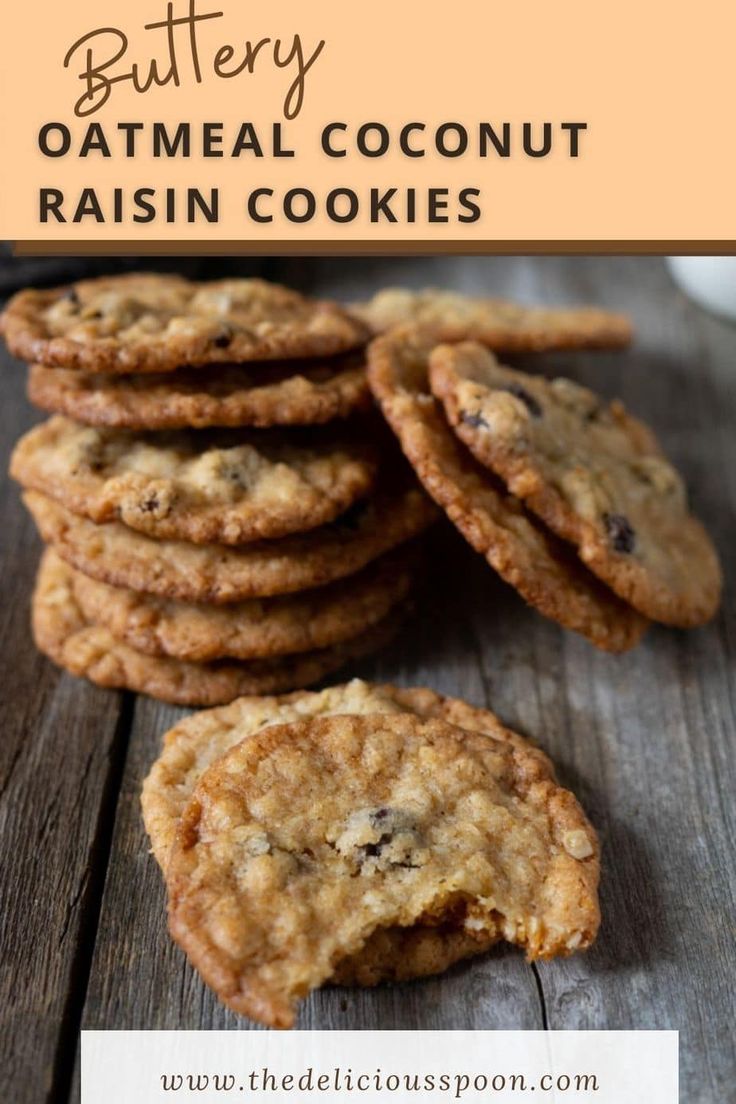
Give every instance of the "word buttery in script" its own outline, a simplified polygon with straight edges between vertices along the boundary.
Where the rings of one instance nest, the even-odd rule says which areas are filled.
[[[142,94],[157,86],[173,85],[180,88],[187,79],[200,85],[208,73],[223,80],[253,73],[269,65],[288,73],[292,80],[286,90],[282,108],[284,117],[290,120],[297,117],[303,105],[307,74],[325,47],[325,40],[306,47],[299,33],[288,39],[264,37],[254,40],[247,39],[239,44],[222,43],[205,55],[200,38],[201,24],[224,17],[223,11],[197,12],[197,0],[189,0],[185,14],[178,14],[174,0],[168,0],[165,17],[144,25],[144,31],[156,36],[157,55],[133,61],[129,55],[130,39],[122,29],[108,26],[89,31],[72,44],[64,58],[65,69],[82,65],[77,75],[85,88],[73,107],[77,117],[90,116],[108,102],[116,85],[126,83]]]

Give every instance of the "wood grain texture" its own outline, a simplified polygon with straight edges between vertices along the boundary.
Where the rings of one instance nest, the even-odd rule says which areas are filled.
[[[426,685],[493,707],[508,723],[538,740],[553,756],[563,781],[575,790],[603,837],[603,925],[598,943],[588,954],[530,969],[515,951],[500,951],[430,981],[366,992],[325,990],[306,1001],[298,1026],[349,1028],[678,1028],[681,1033],[681,1098],[695,1104],[731,1099],[736,1081],[733,1010],[736,821],[734,815],[736,723],[735,649],[736,435],[736,330],[702,314],[675,291],[658,259],[424,258],[415,260],[303,261],[272,263],[272,275],[322,293],[352,300],[388,283],[437,284],[542,302],[590,302],[632,313],[639,335],[632,353],[545,358],[539,366],[575,377],[610,397],[617,395],[653,425],[687,479],[696,511],[715,535],[728,577],[722,612],[712,626],[688,633],[654,628],[637,651],[622,657],[606,656],[528,610],[449,529],[440,536],[431,588],[413,628],[381,658],[353,670],[365,677]],[[162,886],[142,831],[137,794],[164,732],[181,713],[138,698],[117,805],[112,843],[86,992],[82,1023],[95,1028],[250,1028],[217,1005],[166,935]],[[99,783],[106,770],[96,761],[84,804],[63,805],[78,788],[85,743],[94,735],[102,760],[114,739],[119,699],[59,678],[23,644],[28,581],[27,530],[14,513],[21,552],[13,556],[15,610],[3,638],[12,641],[14,724],[25,732],[29,760],[23,785],[40,827],[48,776],[63,793],[58,812],[75,846],[41,853],[19,837],[29,815],[14,791],[7,806],[16,822],[14,865],[7,880],[14,898],[39,899],[53,916],[74,897],[71,873],[59,884],[65,862],[82,876],[99,819]],[[28,1008],[46,1008],[46,1025],[61,1015],[72,960],[53,958],[53,937],[26,949],[16,974]],[[57,751],[51,775],[36,775],[33,767],[71,726],[74,715],[74,762],[64,766]],[[15,1050],[15,1070],[33,1048],[20,1042]],[[46,893],[52,881],[64,896],[51,907]],[[49,688],[63,685],[64,707]],[[17,907],[28,924],[29,908]]]
[[[0,764],[0,853],[2,857],[2,886],[0,892],[0,1099],[18,1104],[35,1104],[66,1096],[83,992],[79,984],[87,972],[106,860],[106,823],[113,810],[117,786],[116,767],[121,760],[121,696],[102,692],[59,674],[35,651],[30,635],[28,602],[39,551],[32,525],[20,506],[16,489],[4,477],[0,484],[0,518],[2,549],[0,560],[0,679],[4,700]],[[0,409],[1,472],[7,470],[7,450],[14,437],[30,423],[30,412],[23,398],[23,373],[5,357],[2,362],[3,399]]]

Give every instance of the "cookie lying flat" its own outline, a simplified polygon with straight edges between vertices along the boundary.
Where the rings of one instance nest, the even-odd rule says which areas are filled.
[[[196,713],[180,722],[165,735],[162,750],[144,783],[141,800],[145,824],[157,862],[165,870],[179,819],[199,779],[206,769],[237,743],[269,726],[322,716],[408,713],[427,719],[438,719],[471,731],[480,732],[522,748],[530,755],[538,755],[548,771],[552,769],[545,755],[504,725],[491,711],[473,707],[462,700],[443,696],[427,688],[401,688],[386,684],[375,685],[354,678],[350,683],[333,686],[321,691],[304,691],[273,697],[243,697],[226,706]]]
[[[312,301],[291,290],[256,279],[229,279],[203,283],[191,282],[179,276],[146,273],[101,277],[50,290],[24,290],[11,299],[0,318],[0,326],[11,353],[32,362],[99,373],[166,372],[180,367],[331,355],[348,351],[363,343],[366,333],[362,324],[331,303]]]
[[[235,746],[203,774],[182,816],[168,867],[170,930],[206,981],[230,1008],[272,1026],[291,1027],[298,999],[333,976],[341,961],[358,953],[376,929],[413,926],[432,919],[487,938],[501,937],[526,949],[529,958],[547,958],[587,947],[595,937],[599,921],[597,890],[599,867],[596,836],[573,796],[558,786],[539,754],[436,720],[384,714],[363,717],[335,716],[268,728]]]
[[[337,521],[308,533],[236,547],[154,540],[115,522],[99,526],[68,511],[59,504],[33,491],[22,496],[44,541],[53,544],[61,557],[88,576],[113,585],[182,601],[220,605],[253,598],[292,593],[321,586],[356,573],[379,556],[424,531],[437,517],[436,507],[420,489],[399,478],[395,489],[380,489],[374,498],[364,500]]]
[[[313,717],[341,714],[359,715],[408,712],[426,718],[434,717],[527,748],[529,754],[535,754],[526,741],[509,730],[489,711],[475,708],[458,699],[446,698],[427,688],[404,689],[388,685],[372,685],[358,679],[317,692],[304,691],[278,697],[242,697],[230,705],[198,713],[183,720],[165,735],[163,749],[143,785],[141,800],[144,821],[155,857],[165,872],[180,817],[202,773],[232,746],[266,727]],[[466,957],[479,954],[496,941],[495,935],[484,939],[449,922],[442,925],[425,925],[376,931],[356,955],[341,962],[330,980],[342,984],[374,985],[382,981],[399,981],[439,973]],[[537,753],[546,765],[547,758]]]
[[[132,690],[181,706],[206,706],[224,704],[244,694],[271,693],[308,686],[333,673],[347,663],[379,649],[389,642],[400,623],[401,613],[393,614],[364,634],[329,648],[279,658],[246,662],[228,661],[198,664],[145,655],[116,640],[108,629],[88,623],[74,597],[72,570],[51,550],[47,550],[42,561],[33,598],[32,615],[34,639],[39,650],[68,672],[105,687]]]
[[[590,391],[567,379],[548,380],[502,366],[482,346],[467,343],[435,349],[431,359],[431,383],[458,435],[478,459],[503,478],[508,485],[555,533],[576,545],[584,564],[623,598],[651,619],[684,627],[700,624],[714,615],[720,599],[721,575],[718,557],[704,528],[689,512],[683,480],[662,453],[651,431],[627,413],[619,401],[606,405]]]
[[[160,429],[321,424],[369,407],[370,397],[362,354],[337,359],[220,367],[204,374],[200,369],[180,370],[174,374],[111,376],[33,365],[29,374],[28,394],[32,403],[52,413],[60,413],[85,424],[133,429]]]
[[[131,528],[161,539],[179,539],[197,543],[238,544],[312,529],[334,519],[372,488],[377,465],[364,441],[339,440],[324,430],[282,433],[275,431],[198,430],[150,434],[85,427],[58,415],[31,430],[17,444],[11,462],[11,474],[25,487],[40,492],[97,523],[119,520]]]
[[[145,654],[198,662],[227,658],[250,660],[316,650],[353,638],[380,622],[395,606],[407,597],[421,565],[417,547],[399,549],[368,566],[359,574],[321,588],[293,595],[259,599],[218,607],[161,599],[125,588],[119,588],[94,580],[72,568],[74,596],[86,620],[109,629],[115,638]]]
[[[427,368],[435,338],[407,329],[376,340],[369,349],[369,383],[421,482],[476,551],[531,605],[566,628],[579,632],[600,648],[618,653],[632,647],[641,639],[647,621],[615,596],[579,563],[572,550],[541,526],[505,488],[476,462],[450,430],[437,402],[428,391]]]
[[[445,340],[474,339],[496,350],[508,352],[525,352],[593,348],[619,348],[631,341],[631,324],[625,316],[590,307],[550,308],[528,307],[502,300],[471,296],[434,289],[418,291],[394,288],[380,291],[367,303],[353,305],[351,310],[378,334],[397,326],[413,325],[434,330]]]

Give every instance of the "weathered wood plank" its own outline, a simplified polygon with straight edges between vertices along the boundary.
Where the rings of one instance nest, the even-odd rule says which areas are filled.
[[[83,996],[75,981],[84,979],[91,950],[105,858],[107,827],[104,810],[114,807],[110,800],[124,736],[121,727],[121,699],[60,675],[33,647],[29,629],[29,601],[38,552],[32,524],[24,515],[15,489],[4,476],[0,482],[0,523],[2,550],[0,561],[0,683],[4,696],[3,737],[0,746],[0,852],[2,856],[2,902],[0,906],[0,1098],[19,1104],[40,1104],[65,1091],[72,1068],[78,1019]],[[5,357],[0,362],[4,397],[0,407],[1,470],[7,471],[7,449],[32,418],[22,396],[22,372]]]
[[[660,429],[663,441],[687,477],[694,503],[719,544],[728,576],[723,612],[711,627],[687,634],[655,629],[639,651],[613,663],[566,640],[565,653],[572,656],[564,677],[565,724],[555,724],[544,742],[578,790],[603,835],[605,862],[603,888],[604,930],[590,955],[540,968],[550,1027],[677,1028],[681,1033],[681,1079],[684,1099],[701,1104],[730,1095],[736,1061],[728,1008],[732,1008],[735,822],[732,795],[736,782],[732,751],[736,729],[733,698],[734,561],[730,555],[736,519],[734,414],[736,333],[690,307],[672,289],[663,270],[629,261],[621,269],[630,303],[623,302],[640,320],[642,339],[638,349],[606,375],[605,384]],[[608,266],[587,264],[585,271],[603,286]],[[598,369],[586,357],[579,374],[590,381]]]

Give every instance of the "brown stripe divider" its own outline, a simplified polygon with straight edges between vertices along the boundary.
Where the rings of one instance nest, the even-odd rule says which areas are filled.
[[[725,255],[736,255],[736,240],[662,240],[640,241],[618,239],[521,241],[517,240],[401,240],[397,241],[373,240],[217,240],[74,240],[70,241],[36,239],[13,242],[13,251],[15,256],[78,256],[82,255],[137,256],[195,255],[202,256],[400,256],[423,255]]]

